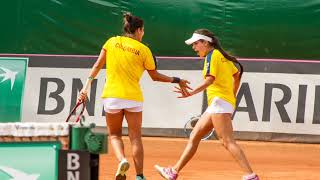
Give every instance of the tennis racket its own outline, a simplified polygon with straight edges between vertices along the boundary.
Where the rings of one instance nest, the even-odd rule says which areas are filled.
[[[85,108],[85,101],[78,101],[69,114],[65,122],[78,123],[80,121],[81,126],[85,120],[83,113]]]
[[[202,115],[198,115],[198,116],[191,117],[190,120],[187,121],[184,126],[184,131],[188,138],[189,138],[191,134],[194,127],[195,127],[201,116]],[[214,129],[213,129],[203,137],[202,140],[206,140],[211,139],[209,138],[215,135],[214,133]]]

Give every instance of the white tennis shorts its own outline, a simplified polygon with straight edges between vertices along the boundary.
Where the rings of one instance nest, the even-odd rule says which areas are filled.
[[[143,102],[136,101],[123,99],[115,98],[104,98],[103,101],[104,108],[105,112],[110,113],[117,113],[121,111],[121,110],[125,110],[131,112],[141,112],[143,109]]]
[[[234,108],[233,108],[232,104],[218,97],[214,97],[214,98],[211,103],[207,108],[205,112],[212,114],[221,113],[228,113],[232,114],[234,112]]]

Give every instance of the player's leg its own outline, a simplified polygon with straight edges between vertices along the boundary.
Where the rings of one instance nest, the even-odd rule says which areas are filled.
[[[188,141],[187,145],[184,150],[180,158],[177,163],[172,167],[178,172],[183,168],[194,155],[196,152],[199,144],[202,138],[207,134],[214,128],[210,119],[210,114],[206,113],[204,113],[200,118],[199,120],[192,131],[192,132]]]
[[[125,117],[127,121],[128,125],[128,133],[130,140],[132,148],[132,153],[136,171],[137,176],[141,176],[143,180],[143,170],[144,152],[142,140],[141,136],[142,116],[142,105],[141,107],[129,108],[124,111],[125,113]]]
[[[212,123],[210,118],[210,114],[206,113],[204,113],[200,118],[193,130],[191,134],[187,145],[182,154],[177,162],[172,168],[168,167],[162,167],[158,165],[155,165],[156,170],[159,172],[161,176],[168,180],[174,180],[178,177],[178,172],[189,162],[196,152],[199,144],[203,136],[210,132],[213,128]]]
[[[125,157],[124,148],[124,144],[122,138],[122,124],[124,115],[124,111],[122,110],[108,110],[107,108],[106,113],[106,117],[108,133],[111,145],[115,154],[115,155],[119,161],[118,167],[117,171],[115,175],[116,176],[116,180],[125,180],[126,178],[126,172],[129,168],[129,164]]]
[[[211,115],[212,122],[215,128],[215,131],[218,137],[222,144],[232,155],[239,164],[246,174],[251,175],[253,175],[251,180],[257,180],[258,178],[253,172],[246,157],[244,153],[240,147],[236,142],[233,136],[233,130],[231,118],[231,114],[229,113],[217,113]]]
[[[122,139],[122,124],[124,115],[124,111],[122,110],[117,111],[119,112],[113,113],[106,113],[106,117],[107,125],[108,135],[110,139],[110,142],[112,146],[114,152],[118,160],[121,161],[124,157],[125,159],[124,149],[124,145]]]

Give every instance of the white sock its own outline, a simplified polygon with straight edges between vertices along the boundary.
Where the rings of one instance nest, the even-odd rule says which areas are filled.
[[[126,158],[122,158],[120,161],[120,162],[124,161],[128,161],[127,160]]]

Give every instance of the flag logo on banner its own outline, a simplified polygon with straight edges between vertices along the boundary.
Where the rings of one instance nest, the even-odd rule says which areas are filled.
[[[0,171],[1,171],[7,174],[11,177],[11,180],[37,180],[40,175],[38,174],[28,174],[16,169],[4,166],[0,166]]]
[[[10,80],[11,88],[11,92],[15,81],[15,76],[16,76],[18,72],[14,72],[10,70],[3,67],[0,67],[0,69],[4,71],[6,73],[0,74],[0,77],[3,77],[2,81],[0,83],[1,83],[7,80]]]
[[[0,58],[0,122],[19,122],[21,119],[22,104],[25,81],[26,75],[26,71],[28,60],[27,58]]]

